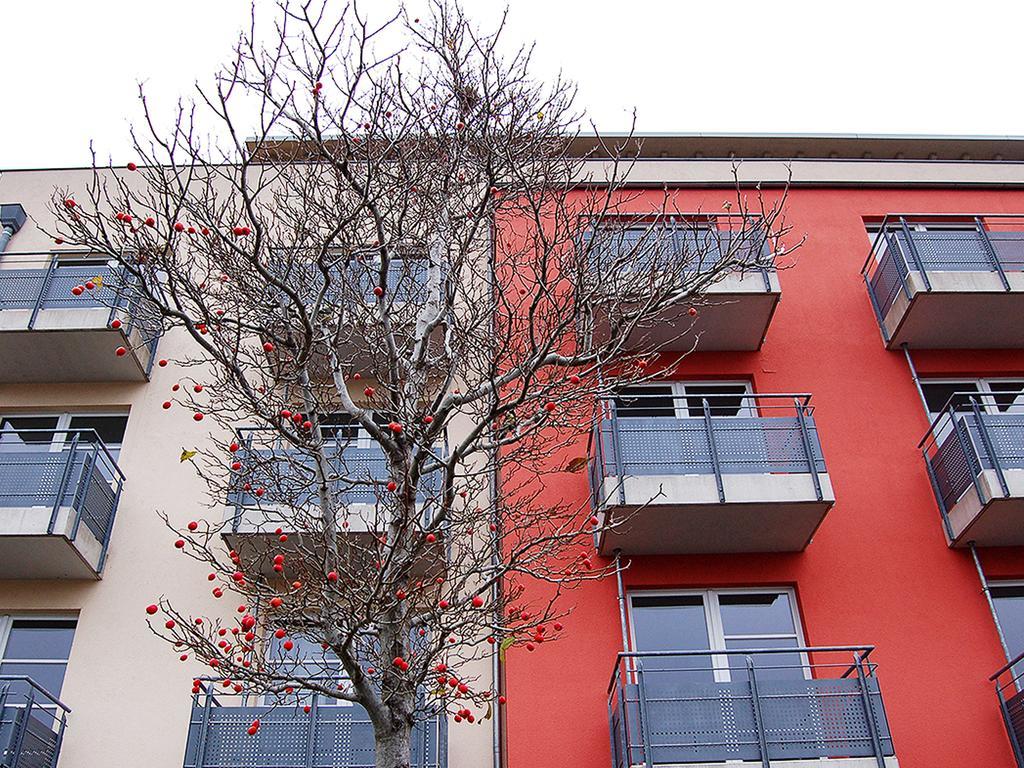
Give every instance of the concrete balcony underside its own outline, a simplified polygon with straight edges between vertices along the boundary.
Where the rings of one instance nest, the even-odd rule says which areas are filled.
[[[604,555],[612,555],[617,548],[626,554],[679,554],[801,551],[806,547],[834,503],[834,495],[828,473],[818,473],[821,495],[820,501],[811,474],[728,474],[721,476],[726,501],[721,502],[714,475],[662,475],[628,476],[623,479],[621,496],[616,478],[606,478],[604,486],[605,520],[616,527],[600,535],[599,550]]]
[[[1024,272],[1007,272],[1005,276],[1011,289],[1006,291],[998,273],[992,271],[929,271],[927,276],[932,290],[927,289],[920,272],[910,272],[905,278],[910,297],[902,288],[883,317],[883,329],[889,339],[887,347],[898,348],[905,343],[912,348],[1024,348]]]
[[[741,274],[729,274],[708,288],[697,306],[698,312],[696,318],[689,315],[690,306],[681,304],[660,313],[653,323],[632,333],[627,340],[627,348],[656,348],[666,351],[687,351],[695,348],[700,351],[753,351],[761,347],[781,295],[777,272],[752,271]],[[596,332],[598,338],[608,334],[608,316],[599,309]],[[626,311],[633,305],[625,300],[620,306]]]
[[[63,506],[58,510],[53,532],[48,532],[52,509],[40,507],[0,507],[0,579],[97,579],[102,564],[103,544],[87,526],[75,522],[76,513],[71,507]]]
[[[1024,546],[1024,469],[1007,469],[1002,472],[1007,486],[1007,495],[1003,494],[996,472],[991,469],[986,469],[977,475],[975,482],[950,508],[947,513],[952,536],[951,545],[962,547],[973,541],[977,546]]]
[[[146,381],[148,361],[144,358],[148,350],[137,329],[126,335],[122,329],[113,329],[108,326],[110,311],[106,308],[40,310],[30,330],[31,310],[5,310],[0,313],[0,382],[9,383],[34,382]],[[129,351],[122,357],[115,356],[115,350],[122,345]]]

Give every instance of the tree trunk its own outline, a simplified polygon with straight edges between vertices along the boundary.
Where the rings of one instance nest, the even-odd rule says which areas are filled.
[[[393,724],[387,729],[376,729],[375,734],[376,756],[376,768],[411,768],[411,755],[412,727],[407,724]]]

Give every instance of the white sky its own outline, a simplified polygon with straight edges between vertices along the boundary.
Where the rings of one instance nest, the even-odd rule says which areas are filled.
[[[967,134],[1024,134],[1024,99],[1019,91],[1024,2],[944,2],[940,0],[837,1],[659,0],[511,0],[510,40],[537,41],[537,73],[542,76],[561,68],[580,85],[580,101],[602,130],[624,130],[635,106],[640,131],[721,132],[803,132]],[[53,167],[88,164],[88,141],[93,140],[101,157],[123,163],[131,159],[127,125],[139,117],[136,82],[144,80],[153,100],[171,103],[228,57],[231,43],[248,17],[249,0],[0,0],[0,168]],[[494,0],[463,0],[469,12],[486,24],[505,3]],[[257,5],[271,12],[270,0],[257,0]],[[383,0],[362,0],[365,8]]]

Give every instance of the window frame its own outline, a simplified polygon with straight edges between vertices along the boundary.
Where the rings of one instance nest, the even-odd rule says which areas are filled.
[[[74,649],[74,642],[79,630],[80,618],[78,614],[63,613],[12,613],[0,612],[0,667],[5,663],[22,663],[46,665],[52,665],[63,664],[65,668],[65,676],[70,663],[71,655]],[[6,655],[10,637],[14,624],[19,621],[37,622],[55,621],[74,622],[74,628],[72,632],[72,640],[67,659],[43,658],[21,659],[8,659]],[[39,701],[37,705],[53,710],[55,706],[46,701]],[[50,695],[59,700],[62,695],[61,691],[47,691]],[[64,680],[62,676],[61,689],[63,689]]]
[[[728,656],[715,651],[727,651],[727,640],[748,638],[761,640],[795,638],[798,647],[806,647],[805,635],[796,599],[795,588],[790,586],[770,587],[759,586],[693,589],[643,589],[627,591],[626,599],[629,649],[635,652],[637,648],[635,629],[633,597],[700,597],[703,605],[708,636],[709,652],[715,682],[731,682],[731,673],[728,663]],[[789,600],[794,629],[793,634],[763,633],[752,635],[726,635],[723,626],[719,596],[728,594],[749,595],[772,594],[786,594]],[[800,655],[804,679],[812,679],[808,654],[801,650]]]
[[[680,380],[653,382],[635,385],[629,389],[642,389],[668,386],[670,390],[667,396],[672,397],[674,417],[678,419],[686,419],[703,418],[703,415],[691,415],[687,403],[687,397],[696,397],[700,395],[688,395],[685,390],[689,386],[735,386],[744,388],[744,392],[737,396],[743,398],[745,403],[740,405],[737,413],[732,416],[715,415],[715,418],[746,418],[758,416],[758,407],[752,402],[753,390],[753,384],[750,380],[711,379],[707,380]]]
[[[0,431],[4,421],[8,419],[27,418],[57,418],[56,426],[52,429],[54,433],[49,445],[49,452],[60,453],[69,442],[68,433],[71,429],[71,421],[76,417],[123,417],[125,421],[125,435],[119,443],[103,443],[116,461],[124,444],[124,440],[127,435],[128,421],[130,414],[127,410],[101,410],[97,411],[23,412],[6,412],[0,411]]]
[[[919,381],[922,387],[922,392],[925,385],[932,384],[973,384],[978,387],[979,403],[985,414],[1000,414],[994,395],[1004,394],[991,390],[991,384],[1019,382],[1023,385],[1020,397],[1024,398],[1024,376],[1006,376],[974,377],[970,376],[932,377],[919,377]],[[927,412],[930,423],[939,417],[943,412]]]

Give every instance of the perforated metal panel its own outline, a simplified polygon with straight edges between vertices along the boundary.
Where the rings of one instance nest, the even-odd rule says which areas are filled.
[[[996,465],[987,447],[991,446],[994,457],[1001,469],[1024,469],[1024,414],[1006,413],[982,413],[980,425],[974,414],[957,415],[954,422],[955,427],[943,438],[933,453],[925,458],[930,464],[942,502],[948,510],[975,481],[977,474],[984,469],[994,469]]]
[[[298,707],[197,706],[193,707],[184,762],[186,768],[373,768],[375,761],[373,727],[364,708],[357,706],[319,706],[308,714]],[[443,724],[436,716],[416,724],[411,747],[411,763],[418,768],[445,768],[447,763]],[[260,719],[260,730],[254,735],[249,735],[246,730],[255,719]]]
[[[1009,737],[1013,740],[1019,750],[1024,753],[1024,691],[1019,691],[1008,697],[1004,703],[1006,722]]]
[[[797,417],[712,417],[710,433],[704,418],[649,417],[619,417],[603,423],[601,434],[605,476],[696,474],[713,474],[715,469],[712,452],[712,436],[720,473],[725,474],[776,473],[809,473],[811,466]],[[813,418],[807,415],[805,422],[815,466],[818,472],[825,472],[825,463]]]
[[[905,260],[899,249],[899,245],[890,233],[884,236],[887,247],[885,252],[870,280],[870,287],[879,311],[884,319],[903,287],[907,274],[907,268]]]
[[[613,712],[613,730],[618,730],[616,764],[624,764],[622,745],[629,745],[629,764],[643,764],[647,756],[653,764],[678,764],[732,760],[760,760],[761,752],[754,697],[749,681],[725,682],[681,682],[674,686],[656,686],[656,693],[647,692],[651,685],[630,684],[624,687],[625,725],[620,711]],[[762,731],[770,759],[804,759],[875,756],[875,749],[871,731],[872,723],[880,743],[882,755],[893,755],[893,747],[876,679],[866,678],[863,682],[855,678],[832,679],[758,680],[756,703],[760,712]],[[864,692],[870,702],[870,713],[865,705]]]

